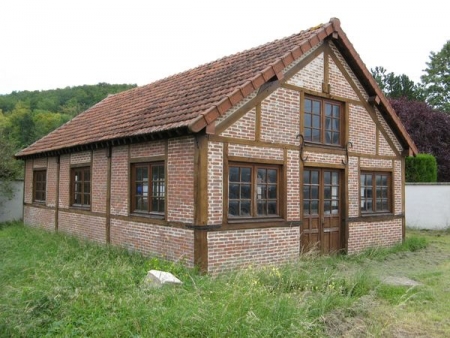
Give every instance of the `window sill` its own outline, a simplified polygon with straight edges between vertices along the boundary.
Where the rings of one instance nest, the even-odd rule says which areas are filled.
[[[130,215],[131,217],[135,217],[139,218],[140,217],[150,219],[156,219],[163,220],[165,219],[165,215],[163,214],[147,213],[131,212]]]
[[[275,217],[271,217],[251,218],[228,218],[228,224],[232,224],[251,223],[258,223],[277,222],[282,222],[286,221],[282,218],[278,216],[273,216]]]
[[[80,205],[74,204],[69,206],[71,207],[69,208],[81,210],[85,210],[90,211],[91,207],[90,205]]]
[[[46,205],[46,201],[45,200],[43,201],[39,200],[35,200],[31,203],[37,205]]]

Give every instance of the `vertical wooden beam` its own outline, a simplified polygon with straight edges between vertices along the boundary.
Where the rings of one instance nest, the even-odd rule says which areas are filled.
[[[401,170],[402,190],[402,215],[403,213],[402,222],[402,238],[403,242],[405,240],[406,232],[406,209],[405,201],[406,197],[406,189],[405,162],[406,161],[405,157],[401,157]]]
[[[342,226],[343,230],[343,235],[342,233],[341,237],[342,242],[341,245],[345,251],[346,252],[348,252],[348,236],[349,228],[348,230],[349,222],[348,223],[349,215],[349,170],[350,164],[349,164],[345,166],[344,171],[344,181],[342,185],[343,189],[343,207],[344,217]],[[350,158],[349,161],[350,163]]]
[[[167,188],[169,185],[168,165],[168,152],[169,140],[167,139],[165,139],[164,149],[165,153],[164,169],[165,173],[165,208],[164,213],[167,220],[168,214],[168,205],[169,193],[170,193]]]
[[[322,92],[325,93],[330,94],[329,72],[329,48],[325,48],[324,47],[323,56],[323,62],[324,62],[323,66],[324,70],[322,86]],[[328,47],[328,43],[324,41],[324,44]]]
[[[57,155],[56,159],[57,163],[56,174],[56,182],[55,211],[55,221],[54,219],[55,231],[57,232],[59,228],[59,199],[60,179],[60,155]]]
[[[111,225],[111,189],[112,167],[112,159],[111,161],[112,153],[112,147],[108,146],[107,150],[106,148],[107,154],[107,174],[106,181],[107,179],[106,186],[106,225],[105,229],[106,235],[106,243],[110,244],[111,240],[111,229],[110,231]]]
[[[255,139],[256,141],[260,141],[261,139],[261,112],[262,114],[261,107],[261,103],[259,103],[256,105],[255,124]]]
[[[199,226],[206,226],[208,221],[208,137],[205,135],[197,135],[195,139],[196,142],[194,162],[195,166],[194,183],[194,187],[196,187],[195,196],[194,224],[196,227],[194,231],[194,264],[199,267],[201,272],[206,273],[208,269],[208,254],[207,231],[206,229],[199,229]]]
[[[283,207],[283,212],[282,217],[284,217],[284,219],[287,219],[288,202],[287,199],[287,188],[288,182],[287,184],[288,177],[287,173],[288,169],[287,148],[284,148],[283,156],[284,160],[282,175],[281,190],[283,193],[281,197],[281,199]]]
[[[227,206],[228,198],[228,184],[229,170],[228,149],[228,143],[224,142],[226,143],[223,143],[223,193],[222,201],[223,199],[223,206],[222,221],[225,225],[228,221],[228,204]]]

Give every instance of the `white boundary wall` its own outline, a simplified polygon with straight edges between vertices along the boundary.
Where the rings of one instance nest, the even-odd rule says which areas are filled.
[[[406,226],[411,228],[426,229],[445,229],[450,227],[450,183],[406,183],[406,215]]]
[[[14,192],[14,196],[10,199],[0,195],[0,222],[10,221],[15,220],[21,220],[23,217],[23,195],[24,181],[16,181],[12,183]]]

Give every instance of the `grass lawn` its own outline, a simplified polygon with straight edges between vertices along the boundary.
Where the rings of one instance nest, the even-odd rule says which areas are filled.
[[[354,256],[317,257],[312,255],[303,256],[299,261],[285,266],[247,269],[215,277],[201,275],[178,264],[134,254],[115,248],[97,245],[66,236],[26,227],[19,223],[0,224],[0,337],[86,336],[105,337],[363,337],[450,337],[450,232],[428,232],[408,231],[407,242],[392,249],[373,249]],[[143,280],[149,269],[169,270],[185,283],[181,286],[166,286],[154,289],[144,287]],[[416,286],[390,285],[382,282],[386,277],[409,278],[421,283]]]

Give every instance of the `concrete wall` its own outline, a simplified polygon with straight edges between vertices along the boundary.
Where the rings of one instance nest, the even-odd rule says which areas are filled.
[[[444,229],[450,227],[450,183],[433,183],[429,184],[425,183],[406,183],[406,225],[411,228],[430,229]]]
[[[14,195],[12,199],[10,200],[4,196],[0,195],[0,222],[10,221],[14,220],[18,220],[23,218],[23,193],[24,181],[16,181],[12,183],[13,185]]]

